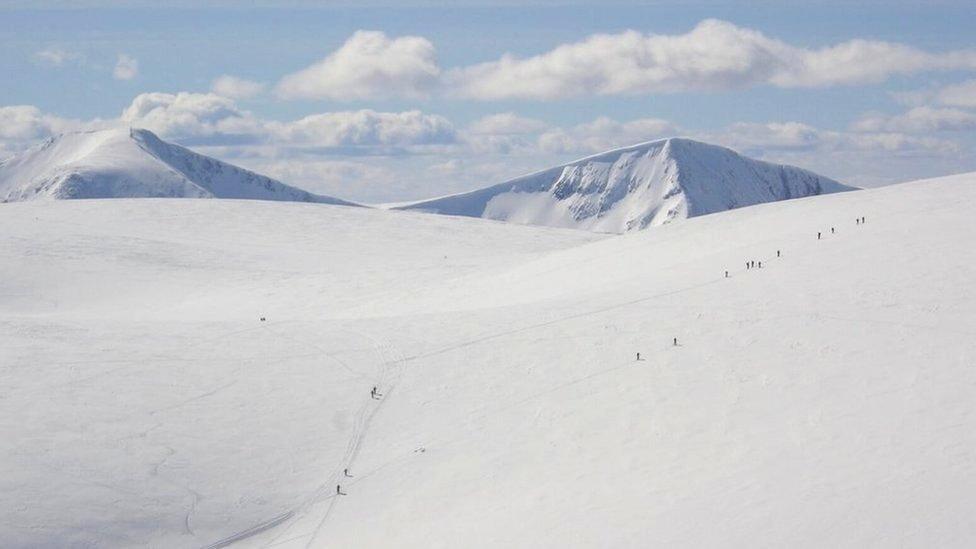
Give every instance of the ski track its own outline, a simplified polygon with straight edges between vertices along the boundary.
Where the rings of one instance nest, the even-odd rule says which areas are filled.
[[[272,529],[284,523],[289,523],[281,532],[271,538],[263,547],[271,547],[308,537],[306,547],[310,547],[322,530],[339,498],[338,494],[327,495],[334,485],[341,484],[344,469],[350,468],[361,448],[370,423],[393,392],[399,380],[405,361],[401,353],[388,343],[382,343],[373,336],[360,331],[344,328],[339,329],[368,340],[380,359],[380,369],[378,378],[353,369],[347,364],[316,344],[277,332],[264,325],[264,329],[275,335],[316,349],[351,373],[359,379],[370,379],[380,390],[383,396],[378,400],[370,397],[358,410],[354,426],[338,468],[297,507],[205,546],[206,549],[217,549],[226,547]],[[303,518],[310,515],[314,507],[327,499],[328,505],[311,532],[300,534],[278,541],[290,532],[293,526]],[[188,513],[186,521],[188,527],[191,509]],[[354,480],[346,486],[355,485]]]

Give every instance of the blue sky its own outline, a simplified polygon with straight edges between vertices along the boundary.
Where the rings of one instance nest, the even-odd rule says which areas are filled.
[[[874,185],[976,169],[973,152],[976,141],[976,2],[864,2],[851,7],[841,2],[728,2],[586,3],[386,2],[349,5],[294,1],[285,3],[14,2],[0,2],[0,75],[0,157],[58,132],[121,124],[145,126],[169,139],[313,190],[370,201],[412,199],[480,186],[610,147],[679,134],[728,145],[753,156],[800,165],[853,184]]]

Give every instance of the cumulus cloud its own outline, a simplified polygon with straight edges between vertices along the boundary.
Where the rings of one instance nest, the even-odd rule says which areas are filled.
[[[261,133],[261,123],[248,113],[240,110],[232,99],[209,93],[205,94],[182,92],[176,94],[157,92],[139,94],[122,113],[121,121],[127,125],[149,129],[164,137],[179,140],[185,140],[191,143],[201,142],[202,138],[219,138],[225,141],[232,136],[253,135]]]
[[[852,127],[855,131],[868,132],[891,132],[924,133],[951,131],[959,131],[976,129],[976,114],[955,108],[938,108],[927,106],[919,106],[897,115],[871,114],[863,117],[855,122]]]
[[[893,75],[933,70],[976,69],[976,51],[967,50],[934,54],[896,43],[858,39],[819,49],[800,48],[766,36],[761,32],[710,18],[701,22],[688,33],[676,35],[646,35],[635,31],[593,35],[580,42],[561,45],[548,52],[527,59],[505,54],[501,59],[450,71],[447,77],[451,88],[459,95],[484,100],[519,98],[546,99],[593,95],[636,94],[688,91],[733,89],[765,84],[781,87],[812,87],[879,82]]]
[[[605,117],[600,117],[592,121],[567,128],[556,128],[539,135],[538,146],[541,151],[548,153],[560,153],[581,154],[596,153],[611,149],[675,135],[678,131],[673,124],[665,120],[653,118],[645,118],[622,122]]]
[[[33,54],[34,61],[39,64],[52,67],[61,67],[69,63],[80,63],[84,61],[84,55],[78,52],[70,51],[60,47],[52,46],[39,51]]]
[[[19,144],[27,145],[63,132],[104,127],[107,123],[98,119],[87,121],[63,118],[58,116],[45,113],[36,107],[29,105],[15,105],[13,106],[0,106],[0,141],[6,142],[9,148]]]
[[[951,106],[960,107],[976,107],[976,79],[972,79],[958,84],[947,86],[939,91],[937,97],[940,103]]]
[[[211,90],[214,94],[233,99],[246,99],[254,97],[262,93],[265,87],[263,83],[253,81],[229,75],[222,75],[213,80],[211,86]]]
[[[511,112],[488,115],[474,121],[468,126],[467,130],[472,133],[477,134],[506,135],[516,135],[536,133],[548,128],[548,124],[540,120],[520,116]]]
[[[120,53],[118,55],[116,64],[113,70],[113,77],[117,80],[132,80],[138,73],[138,69],[139,67],[137,59],[129,55]]]
[[[324,59],[298,72],[286,76],[277,84],[276,93],[284,99],[328,99],[340,101],[357,100],[391,96],[416,98],[426,96],[437,84],[440,74],[433,44],[425,38],[414,36],[390,38],[381,31],[357,31],[337,50]]]
[[[283,123],[272,123],[270,126],[276,138],[287,143],[309,144],[324,147],[346,148],[353,147],[402,147],[451,144],[457,140],[455,128],[449,120],[439,115],[426,114],[416,110],[401,112],[379,112],[366,109],[355,111],[344,111],[314,114],[295,121]]]
[[[381,112],[370,110],[343,111],[312,114],[296,120],[286,121],[265,120],[239,108],[234,100],[220,95],[182,92],[175,94],[157,92],[141,94],[122,112],[121,120],[128,125],[147,128],[164,137],[188,144],[218,145],[273,144],[282,146],[330,149],[387,150],[452,144],[458,139],[453,123],[444,117],[415,110],[400,112]]]

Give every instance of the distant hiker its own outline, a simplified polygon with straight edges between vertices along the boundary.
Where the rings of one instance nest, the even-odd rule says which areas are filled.
[[[678,345],[678,341],[676,337],[674,337],[673,340],[673,345],[676,346]]]
[[[759,261],[758,266],[758,268],[762,268],[762,263],[763,262]]]
[[[640,358],[640,353],[638,353],[640,352],[636,353],[636,360],[638,361],[642,360]]]
[[[746,264],[747,270],[750,268],[750,264],[747,260]]]
[[[348,472],[348,468],[347,468],[343,470],[343,475],[346,477],[351,477],[351,476]]]
[[[859,225],[860,223],[860,218],[856,218],[856,224]]]
[[[821,232],[818,232],[817,235],[817,239],[820,240],[821,238]]]
[[[778,259],[781,255],[781,254],[780,250],[777,250],[776,254]]]
[[[862,216],[861,218],[861,222],[863,225],[866,221],[865,222],[865,217]]]
[[[729,276],[729,274],[727,270],[724,273],[725,278],[728,278]]]
[[[339,495],[343,496],[346,495],[348,495],[341,491],[341,485],[337,485],[336,490],[336,494]]]
[[[263,322],[265,322],[266,318],[264,317],[260,317],[260,321]]]
[[[382,396],[378,391],[377,387],[374,386],[371,391],[371,398],[375,399],[379,399],[380,396]]]
[[[831,233],[834,234],[835,232],[835,231],[834,227],[831,227]]]

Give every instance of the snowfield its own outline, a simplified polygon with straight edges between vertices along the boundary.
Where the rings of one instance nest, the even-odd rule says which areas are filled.
[[[417,213],[282,202],[155,200],[26,202],[0,205],[0,438],[0,537],[5,547],[729,547],[964,547],[976,544],[971,510],[976,502],[976,247],[976,173],[868,190],[762,204],[620,236]]]

